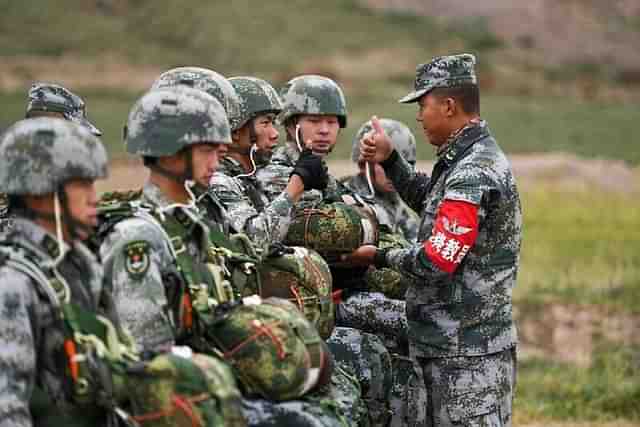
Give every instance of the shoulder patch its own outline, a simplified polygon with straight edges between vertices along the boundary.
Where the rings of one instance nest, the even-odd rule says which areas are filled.
[[[125,268],[130,277],[134,279],[139,279],[144,276],[148,269],[150,264],[149,251],[149,243],[145,241],[135,241],[127,244],[124,249],[125,263]]]

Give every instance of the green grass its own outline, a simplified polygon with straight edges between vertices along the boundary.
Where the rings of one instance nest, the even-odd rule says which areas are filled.
[[[539,424],[542,420],[565,421],[609,422],[616,420],[640,421],[640,347],[622,347],[604,343],[593,353],[594,359],[592,365],[583,369],[570,364],[538,359],[520,361],[515,406],[515,414],[520,423],[524,423],[535,420]]]
[[[640,203],[634,195],[609,194],[601,190],[575,192],[557,191],[548,183],[523,193],[524,231],[520,275],[514,295],[517,303],[556,301],[579,304],[596,304],[613,310],[640,313]]]

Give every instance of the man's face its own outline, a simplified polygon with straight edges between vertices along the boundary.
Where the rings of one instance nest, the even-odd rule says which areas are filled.
[[[94,180],[76,179],[68,182],[63,186],[66,194],[69,212],[74,220],[89,229],[94,229],[97,225],[97,203],[98,199]],[[86,240],[89,236],[88,230],[78,226],[76,231],[80,240]]]
[[[317,155],[324,157],[330,153],[337,142],[337,139],[340,128],[338,117],[334,115],[303,115],[299,117],[297,124],[300,126],[300,143],[304,146],[309,139],[312,143],[312,151]],[[295,136],[295,126],[292,126],[287,130]]]
[[[419,98],[419,110],[416,118],[421,124],[425,135],[433,146],[440,146],[445,143],[451,132],[448,119],[450,111],[446,100],[435,96],[431,92]]]
[[[191,146],[192,166],[192,175],[194,181],[201,186],[208,187],[210,181],[218,167],[220,159],[227,153],[227,147],[225,144],[213,143],[202,143]]]

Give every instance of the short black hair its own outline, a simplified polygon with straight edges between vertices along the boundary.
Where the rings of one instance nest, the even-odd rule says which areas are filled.
[[[430,93],[439,98],[451,98],[455,99],[456,103],[460,105],[465,113],[470,114],[480,114],[480,102],[479,87],[476,85],[463,85],[458,87],[436,88]]]

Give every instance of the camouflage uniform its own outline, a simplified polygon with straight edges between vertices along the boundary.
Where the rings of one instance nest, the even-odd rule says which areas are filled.
[[[9,250],[0,252],[0,293],[2,325],[0,339],[0,426],[18,426],[39,425],[43,420],[37,408],[30,408],[29,404],[36,394],[47,397],[59,407],[57,413],[45,416],[72,417],[73,412],[79,410],[68,390],[64,368],[57,363],[65,339],[64,330],[59,322],[58,299],[50,299],[33,277],[8,260],[28,250],[39,252],[39,259],[54,265],[54,259],[58,258],[59,248],[57,238],[16,209],[13,226],[1,237],[0,248]],[[57,119],[41,118],[17,123],[7,130],[0,145],[0,188],[12,195],[41,195],[57,192],[61,183],[74,178],[95,179],[106,175],[106,152],[97,139],[79,127]],[[105,314],[101,299],[102,287],[102,269],[85,246],[75,241],[73,246],[64,245],[65,255],[56,268],[67,283],[71,301],[86,310]],[[35,145],[41,156],[29,153]],[[101,414],[92,414],[98,421]],[[74,153],[64,155],[66,149]]]
[[[60,85],[50,83],[38,82],[32,85],[28,93],[28,102],[26,110],[26,118],[36,117],[43,114],[54,113],[64,119],[81,125],[87,129],[94,135],[101,136],[102,132],[89,121],[87,116],[85,103],[82,98]],[[9,218],[9,204],[8,199],[5,194],[0,193],[0,231],[9,223],[2,218]]]
[[[374,189],[375,193],[373,198],[376,208],[376,213],[380,223],[388,225],[392,232],[402,234],[407,241],[414,241],[417,235],[418,225],[418,217],[416,213],[408,208],[396,192],[383,193]],[[408,127],[399,121],[382,118],[380,122],[385,132],[389,136],[397,150],[410,164],[415,166],[416,160],[416,147],[415,138]],[[371,196],[366,176],[361,174],[340,179],[348,188],[364,197]],[[354,163],[358,163],[360,140],[373,129],[370,120],[361,126],[353,140],[351,158]]]
[[[237,232],[247,233],[258,246],[266,249],[272,244],[284,240],[293,212],[293,202],[290,196],[284,191],[269,202],[262,193],[261,185],[255,177],[256,157],[255,150],[251,149],[250,157],[255,166],[253,173],[247,173],[238,161],[229,156],[222,160],[221,165],[211,181],[211,190],[226,209],[231,226]],[[281,104],[276,92],[266,81],[251,77],[236,77],[229,80],[239,96],[239,106],[240,112],[238,120],[240,128],[246,125],[250,126],[250,136],[254,136],[253,120],[257,115],[269,113],[280,113]]]
[[[228,225],[222,222],[226,215],[224,209],[211,193],[201,190],[197,192],[199,200],[198,205],[177,205],[169,200],[156,185],[147,181],[141,193],[118,196],[129,200],[128,206],[134,210],[122,216],[117,203],[110,212],[105,204],[105,219],[101,227],[106,233],[100,249],[103,258],[108,282],[113,284],[115,301],[122,321],[129,326],[136,341],[146,350],[152,351],[165,348],[176,342],[189,345],[203,340],[196,337],[189,339],[180,332],[182,321],[171,307],[175,307],[175,296],[171,295],[172,277],[181,277],[183,269],[177,263],[175,242],[169,237],[167,229],[149,213],[159,212],[182,223],[189,222],[188,234],[182,238],[184,249],[194,261],[194,271],[207,262],[210,232],[228,234]],[[178,145],[185,146],[202,141],[230,143],[230,134],[226,116],[219,103],[206,93],[188,88],[166,88],[150,91],[132,108],[127,127],[127,149],[135,154],[146,153],[154,156],[169,155],[176,151]],[[264,399],[248,398],[243,401],[243,413],[251,425],[273,425],[271,415],[277,414],[278,420],[306,421],[308,426],[332,426],[341,424],[335,413],[340,413],[354,424],[358,414],[351,414],[350,409],[356,407],[359,399],[359,389],[350,387],[345,401],[331,407],[334,400],[329,394],[336,391],[335,387],[326,386],[297,400],[275,402]],[[145,132],[155,127],[162,128],[162,123],[153,122],[168,115],[174,126],[162,129],[166,132],[151,145]],[[176,98],[175,102],[163,102],[163,98]],[[315,411],[301,413],[311,406]],[[268,370],[269,366],[255,365]]]
[[[343,327],[336,330],[328,342],[334,355],[353,369],[363,388],[373,425],[386,425],[390,421],[395,425],[400,425],[397,420],[402,417],[399,408],[403,399],[400,384],[392,385],[394,380],[401,380],[393,372],[392,366],[397,364],[379,339],[369,333],[379,334],[394,351],[405,353],[401,358],[408,362],[406,346],[407,326],[403,301],[387,299],[382,293],[349,291],[337,308],[336,318]],[[292,79],[282,90],[284,106],[280,121],[286,123],[301,114],[337,115],[341,128],[346,126],[347,115],[345,99],[339,86],[329,79],[319,76],[302,76]],[[258,170],[257,177],[264,189],[264,193],[271,200],[285,188],[290,174],[300,155],[300,151],[292,137],[287,142],[275,149],[270,164]],[[317,190],[305,191],[298,207],[310,206],[321,201],[335,202],[352,199],[363,201],[330,174],[327,188],[322,192]],[[364,271],[333,267],[332,271],[334,278],[334,286],[367,288],[363,281]]]
[[[517,275],[521,237],[521,207],[515,181],[508,161],[492,136],[485,122],[473,120],[440,147],[431,178],[416,172],[403,158],[394,152],[382,165],[408,206],[422,214],[417,246],[408,249],[381,251],[376,255],[376,263],[393,267],[411,279],[412,283],[407,292],[407,312],[411,353],[421,364],[429,400],[427,411],[431,425],[510,425],[512,396],[515,379],[515,350],[517,335],[512,316],[512,291]],[[475,58],[470,54],[434,58],[432,62],[418,66],[414,92],[403,98],[400,102],[415,102],[434,88],[477,84],[474,68]],[[460,202],[477,207],[477,226],[456,221],[458,217],[448,217],[439,211],[446,201]],[[458,245],[472,230],[479,230],[475,242],[468,246]],[[444,271],[451,265],[458,266],[451,272]]]

